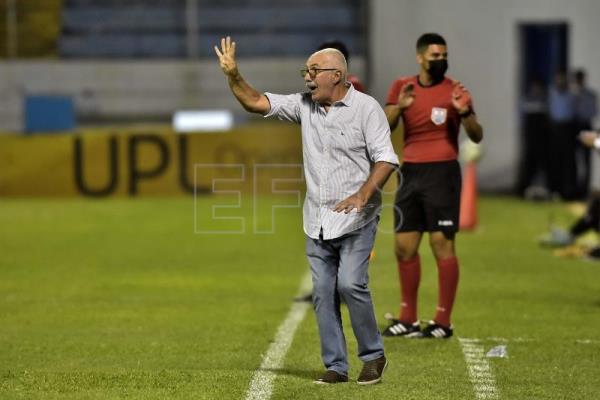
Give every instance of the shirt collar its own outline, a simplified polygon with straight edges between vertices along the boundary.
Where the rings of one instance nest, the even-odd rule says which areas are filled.
[[[348,85],[348,90],[345,96],[340,100],[336,102],[342,104],[346,106],[351,106],[352,102],[353,102],[354,96],[356,91],[353,86],[350,82],[346,82],[346,85]]]

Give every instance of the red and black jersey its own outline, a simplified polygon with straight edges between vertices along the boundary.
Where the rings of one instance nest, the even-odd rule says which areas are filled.
[[[414,86],[415,99],[412,105],[405,110],[402,115],[404,130],[404,141],[403,162],[418,163],[456,160],[458,156],[458,139],[461,118],[452,104],[452,97],[455,81],[447,77],[439,83],[428,87],[423,86],[419,83],[418,76],[400,78],[393,82],[388,92],[387,105],[396,105],[401,88],[411,82]]]

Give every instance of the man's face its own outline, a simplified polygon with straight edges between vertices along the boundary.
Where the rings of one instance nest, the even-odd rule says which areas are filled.
[[[305,68],[310,72],[304,76],[305,84],[310,91],[312,100],[319,103],[329,103],[333,95],[333,92],[336,84],[340,78],[339,76],[340,72],[335,68],[334,64],[326,54],[318,54],[312,56],[307,60]]]
[[[434,45],[429,45],[425,52],[417,53],[417,61],[423,70],[427,71],[429,68],[429,63],[430,61],[446,59],[447,61],[448,54],[446,45],[442,45],[432,44]]]

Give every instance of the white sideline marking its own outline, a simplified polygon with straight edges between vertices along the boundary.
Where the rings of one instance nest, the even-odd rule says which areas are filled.
[[[506,343],[511,342],[521,343],[532,342],[537,342],[541,339],[527,338],[517,337],[513,338],[495,337],[485,337],[487,338],[476,339],[478,340],[500,342]],[[567,343],[574,342],[580,344],[600,344],[600,340],[595,339],[579,338],[574,339],[558,339],[554,341]]]
[[[498,399],[498,392],[496,388],[495,380],[488,362],[485,356],[483,347],[480,343],[478,339],[459,338],[467,365],[470,379],[474,387],[475,397],[479,400]]]
[[[305,302],[295,302],[291,307],[285,319],[279,326],[273,342],[270,345],[267,351],[264,355],[261,365],[254,373],[245,398],[247,400],[267,400],[272,396],[273,382],[276,376],[275,370],[281,368],[285,356],[291,344],[297,328],[302,321],[310,304]],[[297,295],[303,295],[310,291],[312,287],[310,273],[307,273],[303,278]]]

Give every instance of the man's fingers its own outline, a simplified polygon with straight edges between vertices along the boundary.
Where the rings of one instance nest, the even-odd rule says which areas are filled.
[[[351,213],[353,209],[358,208],[357,206],[350,202],[349,202],[345,205],[344,210],[345,214]]]
[[[231,54],[229,54],[233,57],[235,56],[236,44],[237,43],[233,42],[231,44],[231,51],[230,49]]]
[[[344,208],[344,201],[343,201],[339,203],[334,207],[333,211],[336,212],[341,212]]]
[[[460,90],[466,90],[461,82],[455,80],[454,82],[453,80],[453,90],[457,91]]]
[[[455,93],[468,93],[468,91],[462,84],[458,83],[457,82],[454,86],[453,91]]]
[[[226,44],[225,39],[226,38],[221,38],[221,49],[224,55],[227,51]]]
[[[226,38],[226,42],[227,50],[228,52],[231,48],[231,40],[230,36],[228,36]]]
[[[343,212],[347,214],[357,207],[350,202],[351,201],[344,200],[336,205],[333,210],[335,212]]]
[[[470,94],[468,90],[464,89],[462,90],[458,90],[453,92],[453,98],[458,100],[459,99],[463,98],[468,99],[470,99]]]
[[[401,103],[405,103],[407,99],[413,99],[416,97],[416,93],[414,91],[414,84],[412,83],[405,83],[401,88],[398,98],[398,102]]]
[[[220,59],[223,55],[220,51],[218,47],[218,46],[215,45],[214,48],[215,52]]]
[[[361,204],[359,200],[354,197],[351,196],[351,197],[344,200],[337,204],[333,209],[333,211],[338,212],[343,212],[346,214],[352,212],[355,208],[357,212],[361,212],[364,207]]]
[[[414,88],[414,85],[411,83],[407,83],[401,88],[401,92],[406,93],[412,92]]]

